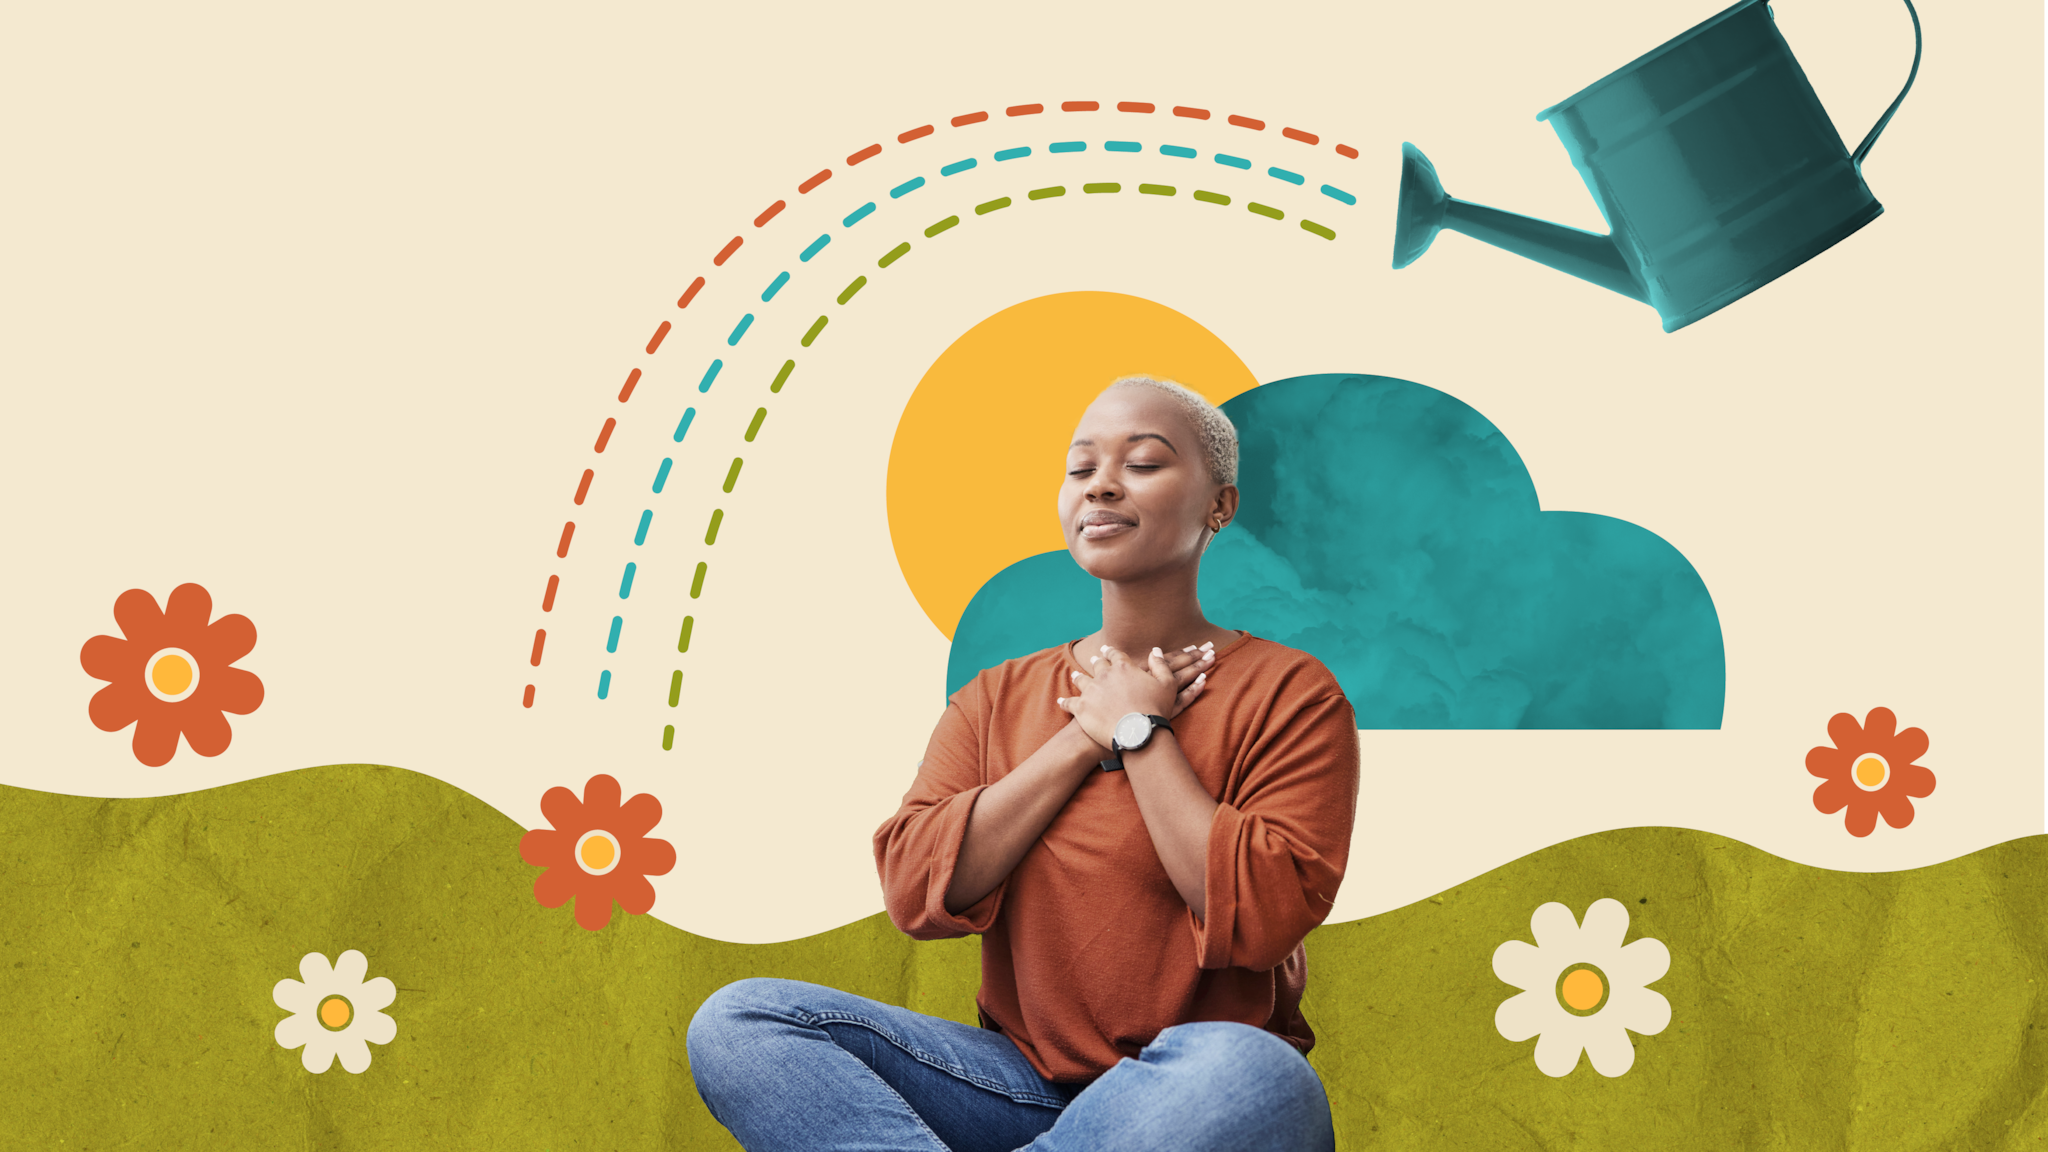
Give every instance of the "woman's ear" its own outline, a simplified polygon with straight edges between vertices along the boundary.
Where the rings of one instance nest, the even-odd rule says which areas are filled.
[[[1239,503],[1239,489],[1234,485],[1224,485],[1219,490],[1212,504],[1207,518],[1209,527],[1214,531],[1219,531],[1233,519]]]

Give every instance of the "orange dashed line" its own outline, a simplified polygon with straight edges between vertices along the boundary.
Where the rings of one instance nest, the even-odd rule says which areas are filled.
[[[646,353],[651,354],[655,353],[666,336],[671,329],[670,321],[663,320],[651,337],[645,348]]]
[[[542,603],[543,612],[551,611],[559,585],[559,575],[550,575]]]
[[[535,693],[535,686],[529,683],[525,688],[523,696],[523,706],[530,709],[532,707]]]
[[[537,629],[534,640],[530,659],[531,665],[537,667],[541,663],[544,644],[546,634],[544,629]]]
[[[1359,154],[1357,150],[1347,145],[1340,144],[1335,146],[1335,150],[1341,155],[1353,159],[1358,158]]]
[[[557,558],[565,558],[569,549],[575,526],[573,521],[566,522],[558,545]]]
[[[784,200],[778,200],[753,220],[754,226],[758,228],[763,226],[787,206]]]
[[[1141,113],[1151,113],[1155,111],[1155,104],[1140,102],[1118,102],[1117,109],[1122,112]]]
[[[898,136],[899,143],[908,143],[931,134],[934,130],[934,125],[929,124],[906,131]]]
[[[831,174],[831,169],[824,169],[798,186],[798,194],[806,194],[830,178]],[[874,150],[879,151],[878,144]]]
[[[1093,101],[1068,101],[1061,104],[1061,110],[1065,112],[1090,112],[1100,110],[1099,102]]]
[[[1264,121],[1233,114],[1227,117],[1227,122],[1231,125],[1264,131],[1266,125]]]
[[[610,436],[616,425],[616,419],[608,417],[605,422],[595,443],[594,451],[601,454],[605,449]]]
[[[713,259],[714,266],[720,266],[743,244],[743,237],[735,236]]]
[[[988,114],[984,112],[974,112],[953,117],[950,121],[952,126],[959,127],[981,122],[988,119]]]
[[[677,306],[681,308],[687,307],[691,301],[705,285],[705,278],[699,276],[679,298]]]
[[[594,470],[585,469],[573,498],[573,503],[580,506],[585,500],[591,483],[594,477]]]
[[[1283,137],[1314,145],[1319,144],[1319,136],[1305,131],[1290,127],[1282,128]]]
[[[849,166],[854,166],[865,160],[873,157],[881,152],[881,146],[877,143],[848,156],[846,161]]]
[[[1041,104],[1029,104],[1027,105],[1011,106],[1006,109],[1006,115],[1012,117],[1043,113],[1045,107]]]
[[[1176,106],[1173,110],[1174,116],[1205,120],[1209,119],[1211,114],[1208,110],[1181,106]]]
[[[619,402],[623,403],[628,401],[641,376],[641,370],[636,368],[631,371],[625,381],[618,398]]]

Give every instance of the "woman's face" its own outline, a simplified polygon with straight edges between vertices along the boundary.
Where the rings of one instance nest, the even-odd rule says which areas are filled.
[[[1195,429],[1172,398],[1144,387],[1121,387],[1103,392],[1084,413],[1067,454],[1065,479],[1059,493],[1059,512],[1068,548],[1078,564],[1091,575],[1104,580],[1131,580],[1197,563],[1213,520],[1232,512],[1211,480]]]

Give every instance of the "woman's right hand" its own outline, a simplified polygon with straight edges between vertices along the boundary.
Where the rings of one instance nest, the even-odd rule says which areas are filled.
[[[1214,660],[1214,648],[1212,642],[1199,646],[1190,646],[1166,655],[1165,660],[1176,695],[1164,714],[1168,720],[1175,718],[1197,698],[1206,686],[1206,674]],[[1100,673],[1102,656],[1090,657],[1089,664],[1092,673]],[[1057,702],[1063,709],[1070,711],[1070,695],[1059,698]],[[1081,686],[1076,683],[1072,689],[1077,689]]]

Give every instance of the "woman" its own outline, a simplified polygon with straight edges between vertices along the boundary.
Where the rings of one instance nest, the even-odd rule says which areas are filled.
[[[900,809],[873,838],[888,912],[915,939],[983,935],[979,1029],[799,981],[749,978],[721,988],[699,1010],[687,1034],[692,1071],[707,1106],[749,1151],[838,1148],[968,1152],[1112,1152],[1123,1149],[1328,1151],[1335,1146],[1326,1095],[1305,1056],[1315,1037],[1298,1010],[1306,977],[1301,939],[1329,913],[1346,861],[1360,770],[1354,716],[1334,677],[1312,656],[1208,622],[1195,596],[1202,552],[1238,509],[1236,430],[1201,396],[1170,382],[1126,376],[1090,404],[1071,444],[1058,509],[1072,556],[1103,585],[1103,626],[1097,634],[989,668],[952,697]]]

